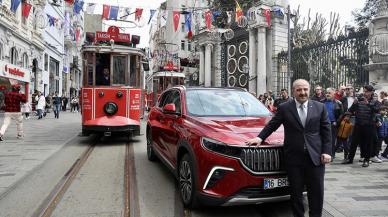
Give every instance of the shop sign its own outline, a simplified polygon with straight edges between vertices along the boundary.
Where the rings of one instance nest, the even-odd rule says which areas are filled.
[[[30,82],[31,76],[31,74],[29,70],[27,69],[21,68],[12,64],[1,61],[0,62],[0,76],[3,76],[10,79],[14,79],[20,81],[26,82]]]
[[[107,31],[108,32],[96,32],[96,41],[108,41],[112,40],[116,42],[125,42],[130,43],[130,34],[126,34],[120,33],[119,28],[115,26],[110,26]]]
[[[24,77],[25,73],[19,69],[17,68],[12,68],[7,66],[9,65],[5,65],[5,71],[12,75],[19,77]]]

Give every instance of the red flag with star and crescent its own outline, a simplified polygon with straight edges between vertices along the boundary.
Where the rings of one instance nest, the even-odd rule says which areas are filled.
[[[109,19],[110,5],[105,5],[104,3],[103,8],[102,19],[107,19],[105,20]]]
[[[180,15],[180,11],[173,11],[173,15],[174,29],[175,33],[177,30],[179,25]]]

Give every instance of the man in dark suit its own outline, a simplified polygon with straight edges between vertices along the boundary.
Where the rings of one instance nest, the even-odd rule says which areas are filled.
[[[299,79],[293,83],[293,90],[294,100],[286,102],[280,105],[276,114],[258,136],[245,142],[249,145],[260,145],[271,133],[275,131],[283,124],[285,133],[284,148],[286,167],[291,190],[291,200],[294,216],[299,217],[304,217],[303,194],[304,186],[307,187],[310,217],[319,217],[322,215],[324,192],[324,179],[325,165],[331,161],[331,152],[332,148],[331,141],[331,130],[328,115],[324,104],[309,99],[310,84],[305,80]]]

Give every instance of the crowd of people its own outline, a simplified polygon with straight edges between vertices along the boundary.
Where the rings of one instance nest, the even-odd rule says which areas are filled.
[[[0,141],[4,141],[4,135],[6,131],[12,120],[16,122],[17,128],[17,138],[22,139],[24,135],[23,132],[23,119],[27,120],[34,116],[39,120],[45,117],[49,113],[53,112],[54,118],[59,119],[59,115],[61,111],[68,111],[69,98],[66,96],[59,96],[57,92],[49,94],[45,97],[40,91],[35,91],[32,97],[32,102],[29,102],[25,94],[20,93],[20,85],[16,84],[11,87],[12,89],[5,94],[4,101],[4,108],[0,108],[4,111],[4,120],[3,124],[0,129]],[[79,102],[79,98],[75,96],[70,99],[70,112],[79,112],[80,108]]]
[[[361,90],[353,88],[353,85],[342,86],[337,89],[329,87],[324,90],[320,85],[314,86],[314,93],[309,99],[324,104],[327,111],[331,126],[332,147],[332,160],[336,158],[336,153],[344,153],[342,164],[352,164],[356,153],[357,147],[360,147],[361,154],[360,159],[363,167],[368,167],[370,163],[381,163],[388,160],[388,148],[382,149],[383,142],[388,145],[388,93],[382,90],[378,95],[372,85],[365,85]],[[279,105],[290,100],[294,99],[288,95],[287,89],[282,89],[276,98],[270,89],[267,93],[262,94],[257,97],[271,111],[275,112]]]

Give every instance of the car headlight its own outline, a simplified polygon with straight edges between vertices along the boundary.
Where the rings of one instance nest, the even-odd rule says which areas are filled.
[[[242,149],[239,147],[237,147],[231,146],[221,142],[207,138],[202,137],[201,141],[204,147],[210,151],[211,151],[224,155],[231,157],[235,157],[239,158],[241,155]]]
[[[104,109],[105,113],[108,115],[113,115],[117,113],[118,109],[117,103],[116,105],[114,102],[109,102],[105,104]]]

